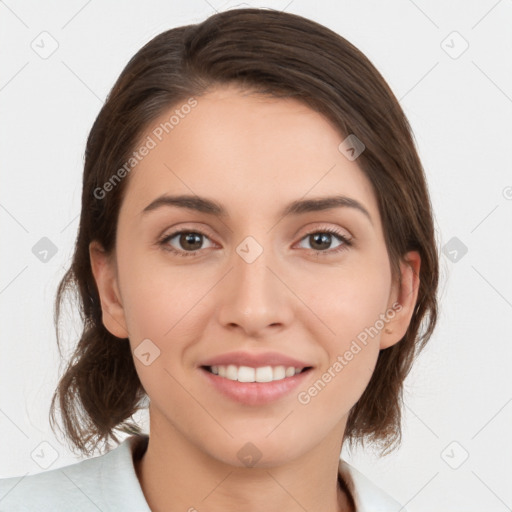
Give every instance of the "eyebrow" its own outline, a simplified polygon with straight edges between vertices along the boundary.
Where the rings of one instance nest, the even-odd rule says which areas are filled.
[[[361,203],[354,199],[343,195],[337,195],[311,199],[302,199],[291,202],[282,209],[278,216],[283,217],[287,215],[295,215],[326,210],[343,207],[352,208],[364,214],[373,226],[373,222],[369,212]],[[162,195],[154,200],[142,210],[141,216],[164,206],[188,209],[225,218],[229,216],[225,208],[220,204],[213,200],[195,195],[179,195],[175,196],[167,195]]]

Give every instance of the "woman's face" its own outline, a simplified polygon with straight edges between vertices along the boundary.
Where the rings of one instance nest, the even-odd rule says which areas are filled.
[[[376,200],[371,185],[361,170],[337,148],[344,139],[324,117],[295,100],[269,99],[225,87],[198,98],[194,108],[174,107],[160,117],[140,139],[149,149],[132,171],[119,215],[115,254],[109,261],[91,249],[91,258],[102,301],[104,325],[116,336],[129,338],[138,375],[150,399],[151,436],[171,434],[217,460],[240,466],[259,458],[259,465],[273,465],[298,457],[321,445],[339,449],[348,413],[364,391],[373,372],[380,349],[398,342],[405,333],[416,297],[419,257],[410,252],[413,273],[404,264],[405,292],[393,282]],[[365,209],[339,204],[323,209],[310,201],[342,195]],[[190,196],[182,205],[154,201],[165,196]],[[310,368],[291,378],[289,367]],[[273,378],[274,382],[239,382]],[[177,109],[180,115],[165,125]]]

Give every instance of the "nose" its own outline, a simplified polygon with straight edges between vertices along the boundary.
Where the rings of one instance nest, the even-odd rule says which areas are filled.
[[[243,242],[234,253],[231,261],[232,268],[221,286],[219,316],[219,320],[225,328],[242,330],[245,337],[259,338],[269,333],[269,329],[282,330],[291,323],[293,316],[293,304],[294,296],[286,284],[286,273],[275,257],[269,243],[266,245],[255,243],[254,239],[244,246]]]

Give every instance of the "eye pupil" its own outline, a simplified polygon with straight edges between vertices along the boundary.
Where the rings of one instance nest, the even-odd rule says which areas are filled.
[[[201,248],[202,235],[195,233],[185,233],[180,235],[180,244],[183,248],[191,250],[196,250]],[[187,244],[191,244],[188,247]]]
[[[310,245],[313,249],[318,250],[324,249],[329,247],[331,243],[331,235],[327,233],[317,233],[310,235],[310,236],[313,241],[314,242]]]

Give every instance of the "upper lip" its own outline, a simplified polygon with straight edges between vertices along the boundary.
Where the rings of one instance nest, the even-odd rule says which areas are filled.
[[[258,367],[269,366],[283,366],[288,367],[303,368],[311,366],[310,364],[277,352],[252,353],[246,352],[238,351],[219,355],[206,360],[200,363],[199,366],[210,366],[227,365],[232,364],[238,366]]]

